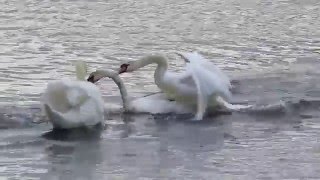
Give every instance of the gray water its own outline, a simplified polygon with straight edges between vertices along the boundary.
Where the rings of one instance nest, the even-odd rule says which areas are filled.
[[[270,0],[266,1],[246,0],[242,1],[230,0],[221,1],[213,0],[196,1],[192,0],[133,1],[40,0],[9,1],[1,0],[0,7],[0,153],[0,179],[201,179],[320,179],[320,112],[320,71],[320,2],[316,0]],[[174,115],[134,115],[116,114],[106,118],[106,126],[99,130],[70,132],[54,132],[50,124],[33,122],[40,120],[39,97],[49,81],[57,79],[69,79],[74,77],[72,61],[83,60],[89,63],[91,72],[97,68],[116,68],[123,62],[134,60],[151,53],[162,53],[170,59],[170,70],[179,71],[183,68],[183,61],[174,55],[176,51],[195,51],[199,52],[225,71],[235,82],[233,102],[238,103],[269,105],[283,103],[285,108],[261,112],[239,113],[209,117],[200,122],[186,122],[187,117]],[[154,65],[135,73],[122,75],[132,97],[159,91],[153,82]],[[114,83],[107,79],[99,83],[107,102],[119,103],[119,93]]]

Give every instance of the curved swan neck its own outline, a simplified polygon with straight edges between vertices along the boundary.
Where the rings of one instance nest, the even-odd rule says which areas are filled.
[[[127,111],[129,107],[128,108],[129,104],[127,91],[122,80],[121,80],[119,76],[114,76],[116,77],[112,77],[112,78],[119,88],[123,104],[124,109]]]
[[[154,63],[157,64],[157,67],[154,74],[155,82],[159,87],[160,85],[163,77],[168,68],[168,66],[167,59],[165,57],[158,55],[150,55],[152,56],[147,56],[141,59],[138,65],[140,67],[146,66],[146,65]]]
[[[123,105],[123,109],[124,107],[125,111],[127,111],[129,107],[128,95],[127,91],[123,82],[119,76],[113,73],[111,76],[110,73],[106,71],[103,71],[102,69],[101,73],[103,76],[111,78],[116,84],[118,87],[120,91],[121,96]]]
[[[167,59],[165,57],[158,55],[151,55],[149,56],[143,57],[140,61],[140,67],[146,66],[146,65],[154,63],[157,64],[157,65],[167,69],[168,65],[167,63]]]

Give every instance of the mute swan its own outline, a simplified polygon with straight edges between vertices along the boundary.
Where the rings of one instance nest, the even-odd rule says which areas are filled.
[[[48,83],[47,87],[41,99],[43,104],[45,113],[52,124],[54,128],[66,129],[73,128],[85,127],[90,126],[94,126],[104,121],[104,105],[101,93],[97,86],[89,82],[85,81],[86,71],[86,65],[82,62],[77,62],[76,67],[77,81],[67,80],[61,80],[55,81]]]
[[[236,107],[226,102],[231,98],[231,93],[229,89],[231,85],[229,78],[218,69],[215,65],[211,63],[199,54],[195,52],[193,53],[182,53],[178,54],[186,61],[186,71],[180,74],[173,73],[168,71],[168,65],[167,60],[164,56],[156,55],[146,56],[139,60],[135,61],[131,61],[120,66],[119,73],[131,72],[153,63],[157,65],[154,75],[155,83],[163,92],[167,94],[168,98],[173,99],[184,104],[188,104],[197,105],[197,112],[194,120],[200,120],[202,119],[207,108],[213,109],[217,106],[221,106],[227,108],[233,108]]]
[[[178,102],[168,100],[164,94],[159,93],[131,100],[129,100],[128,94],[124,84],[120,77],[119,76],[118,72],[111,70],[96,70],[90,74],[87,80],[88,81],[94,83],[105,77],[111,78],[117,85],[120,91],[121,96],[123,105],[124,111],[128,112],[139,113],[149,113],[153,114],[164,113],[186,113],[190,112],[190,108],[184,105],[176,103]]]

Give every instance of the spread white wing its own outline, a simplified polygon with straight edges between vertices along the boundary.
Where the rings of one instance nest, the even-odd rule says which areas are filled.
[[[196,86],[197,92],[198,109],[197,110],[196,119],[202,119],[208,105],[208,100],[214,96],[218,97],[219,96],[227,100],[231,99],[231,93],[229,89],[231,86],[229,79],[225,74],[223,74],[221,70],[212,63],[207,60],[199,54],[195,52],[191,53],[181,53],[182,57],[186,60],[186,70],[192,77]]]

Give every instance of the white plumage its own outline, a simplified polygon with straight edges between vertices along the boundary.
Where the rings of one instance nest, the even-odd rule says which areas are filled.
[[[186,61],[186,71],[180,74],[171,72],[168,71],[168,65],[167,60],[164,56],[155,55],[147,56],[137,61],[132,61],[121,65],[118,73],[131,72],[153,63],[157,64],[154,76],[156,85],[168,96],[166,97],[188,106],[197,106],[197,110],[195,119],[199,120],[202,119],[207,109],[214,110],[217,105],[225,107],[232,96],[230,91],[231,85],[229,78],[220,69],[196,52],[191,53],[178,53]]]
[[[78,62],[76,66],[78,80],[61,80],[49,82],[46,89],[41,98],[45,113],[52,124],[54,128],[64,128],[62,129],[77,128],[87,126],[93,126],[104,122],[104,106],[101,93],[99,89],[93,84],[84,80],[85,75],[86,71],[86,67],[84,63]]]

